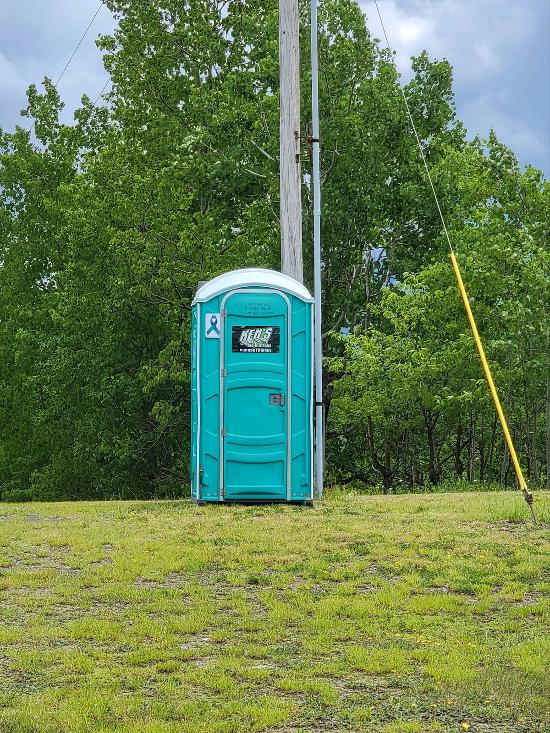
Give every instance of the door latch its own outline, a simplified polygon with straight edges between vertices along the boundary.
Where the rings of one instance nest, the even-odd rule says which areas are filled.
[[[284,394],[276,393],[272,393],[270,394],[269,395],[269,404],[273,406],[284,406],[285,404],[285,396]]]

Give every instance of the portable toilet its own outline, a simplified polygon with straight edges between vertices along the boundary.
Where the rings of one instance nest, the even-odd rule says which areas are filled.
[[[288,502],[311,503],[313,496],[313,299],[303,285],[289,276],[266,269],[240,269],[219,276],[199,286],[192,307],[192,375],[191,485],[193,499],[198,502]]]

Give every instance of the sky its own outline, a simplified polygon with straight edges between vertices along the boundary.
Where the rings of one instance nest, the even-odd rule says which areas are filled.
[[[532,164],[550,174],[550,0],[379,0],[379,5],[391,46],[396,50],[396,61],[405,82],[410,76],[410,57],[426,49],[433,58],[448,58],[454,69],[457,113],[471,135],[486,136],[493,127],[501,140],[512,148],[522,164]],[[7,131],[23,121],[18,113],[26,104],[25,90],[30,83],[40,83],[44,75],[56,80],[98,6],[98,0],[0,0],[0,126]],[[95,99],[108,79],[94,41],[99,33],[110,33],[115,22],[104,5],[58,87],[65,104],[64,119],[69,122],[83,92]],[[373,37],[384,39],[374,2],[360,1]]]

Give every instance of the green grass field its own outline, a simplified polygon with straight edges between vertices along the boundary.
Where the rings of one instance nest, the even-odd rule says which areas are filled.
[[[550,732],[550,495],[537,495],[538,511],[546,526],[529,525],[521,496],[508,493],[464,493],[386,497],[337,494],[312,509],[283,506],[249,507],[198,507],[186,502],[133,502],[0,505],[0,733],[197,733],[361,731],[395,733],[447,732]]]

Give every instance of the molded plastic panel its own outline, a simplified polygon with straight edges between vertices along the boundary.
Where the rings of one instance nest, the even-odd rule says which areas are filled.
[[[191,483],[193,499],[204,501],[301,501],[311,499],[313,494],[313,451],[312,334],[313,302],[304,286],[278,273],[259,270],[233,271],[213,280],[200,288],[192,308],[191,429]]]
[[[250,500],[256,498],[282,500],[287,499],[287,469],[289,456],[287,406],[273,404],[272,394],[287,395],[289,386],[289,360],[287,339],[288,301],[277,293],[263,292],[253,293],[236,291],[224,299],[224,349],[223,452],[224,495],[226,500]],[[273,344],[274,333],[278,337]]]

